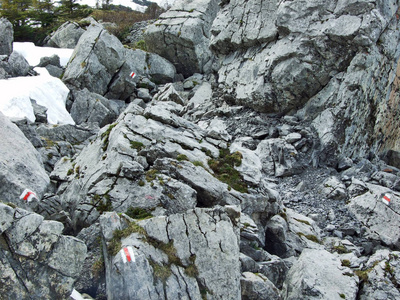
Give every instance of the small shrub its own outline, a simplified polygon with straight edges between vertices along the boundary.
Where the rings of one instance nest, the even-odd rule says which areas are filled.
[[[348,250],[345,246],[341,245],[336,245],[338,246],[334,246],[333,248],[338,254],[342,254],[348,253],[352,252]]]
[[[177,156],[177,160],[180,161],[189,161],[188,157],[184,154],[180,154]]]
[[[202,162],[200,161],[193,161],[193,163],[192,161],[193,165],[203,167],[204,169],[204,166]]]
[[[351,264],[350,260],[344,259],[342,260],[341,261],[341,265],[343,266],[350,267],[351,265]]]
[[[67,171],[67,176],[69,176],[73,174],[74,172],[74,171],[72,168]]]
[[[144,51],[148,51],[148,48],[145,41],[143,40],[141,40],[139,41],[135,43],[134,42],[133,48],[135,49],[139,49]]]
[[[105,274],[105,268],[104,261],[103,257],[101,257],[97,260],[96,260],[92,266],[92,272],[94,277],[97,278],[98,278]]]
[[[166,280],[172,275],[172,273],[170,265],[162,265],[157,263],[152,260],[149,260],[150,264],[153,269],[153,273],[155,277],[159,279],[165,284]]]
[[[154,169],[151,169],[146,172],[146,180],[149,182],[151,182],[156,179],[156,175],[158,174],[158,170]]]
[[[136,141],[130,141],[130,144],[132,149],[136,149],[138,152],[142,150],[144,148],[144,144],[140,142]]]
[[[129,207],[126,212],[127,213],[125,214],[134,219],[146,219],[152,217],[154,216],[146,210],[142,208],[136,207],[137,208],[131,207]]]

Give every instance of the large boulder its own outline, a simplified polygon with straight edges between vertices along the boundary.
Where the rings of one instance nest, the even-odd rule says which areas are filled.
[[[400,214],[400,199],[397,194],[387,188],[377,185],[366,183],[365,185],[366,189],[361,194],[351,198],[348,207],[349,209],[364,226],[366,227],[368,236],[373,239],[379,239],[383,244],[400,250],[400,233],[398,229],[400,225],[399,212]],[[383,197],[390,197],[390,205],[386,204]]]
[[[0,200],[13,203],[22,207],[28,207],[26,202],[18,198],[25,189],[33,190],[39,200],[42,197],[50,181],[44,169],[42,161],[38,152],[24,135],[19,128],[0,112],[0,131],[1,141],[0,148],[1,152],[0,163]]]
[[[62,235],[63,227],[61,223],[53,221],[46,221],[42,216],[17,208],[15,209],[0,203],[0,215],[2,220],[0,230],[1,238],[0,249],[0,292],[8,298],[23,299],[35,298],[40,299],[67,299],[71,293],[73,286],[81,271],[86,254],[86,247],[83,242],[73,237]]]
[[[108,86],[115,73],[122,66],[125,59],[125,49],[119,40],[114,36],[110,34],[98,23],[93,23],[88,27],[86,31],[81,37],[75,48],[64,74],[63,81],[67,84],[79,89],[87,88],[89,91],[104,95],[107,91]]]
[[[358,279],[353,273],[350,268],[343,266],[339,258],[325,250],[304,249],[298,260],[289,271],[282,292],[283,299],[352,299],[356,299],[358,290]]]
[[[53,33],[48,38],[46,45],[50,47],[61,48],[67,48],[74,49],[76,46],[80,38],[85,31],[79,24],[75,22],[68,21],[63,24]]]
[[[167,217],[156,217],[136,223],[124,220],[114,213],[109,213],[102,216],[101,221],[102,230],[108,246],[104,248],[107,282],[107,291],[108,299],[120,299],[127,296],[131,299],[189,298],[194,299],[199,299],[203,297],[221,299],[221,298],[240,299],[239,231],[237,226],[240,215],[238,207],[218,207],[211,209],[197,208],[182,214],[174,214]],[[113,229],[123,228],[135,228],[118,242],[112,234]],[[110,246],[117,244],[115,248]],[[130,254],[129,258],[124,254]]]
[[[219,9],[218,4],[219,1],[213,0],[195,0],[193,1],[179,0],[174,2],[173,6],[166,12],[162,14],[156,22],[149,26],[144,34],[144,38],[149,51],[156,53],[169,60],[175,65],[177,72],[182,74],[187,77],[195,73],[211,72],[212,56],[208,46],[210,35],[210,27]]]
[[[3,32],[2,33],[0,37],[0,55],[5,55],[9,56],[13,51],[13,45],[12,45],[14,37],[13,27],[11,23],[5,18],[1,18],[0,21],[0,32]]]

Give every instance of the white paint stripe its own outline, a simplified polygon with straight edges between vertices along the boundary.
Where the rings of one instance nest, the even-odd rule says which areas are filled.
[[[32,198],[36,198],[35,194],[30,194],[27,199],[27,202],[30,202],[34,199]]]
[[[75,300],[84,300],[84,299],[80,293],[74,289],[73,290],[70,296],[70,297]]]
[[[128,251],[130,255],[132,262],[135,262],[135,256],[133,250],[134,249],[130,246],[126,247],[128,248]]]
[[[123,263],[127,263],[127,259],[123,249],[121,249],[120,252],[123,262]]]
[[[23,200],[25,196],[29,191],[28,189],[25,189],[22,193],[19,198],[22,200]]]

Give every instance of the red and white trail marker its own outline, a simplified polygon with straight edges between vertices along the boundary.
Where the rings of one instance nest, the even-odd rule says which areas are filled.
[[[132,72],[131,71],[130,76],[131,78],[135,78],[136,77],[136,73]]]
[[[387,193],[385,193],[382,198],[382,202],[386,204],[387,205],[389,205],[391,200],[391,196],[392,198],[391,194]]]
[[[20,199],[28,202],[31,202],[33,199],[34,198],[38,199],[35,193],[28,189],[25,189],[20,196]]]
[[[135,258],[133,250],[134,249],[130,246],[126,247],[124,247],[124,248],[120,250],[121,256],[124,263],[131,262],[135,262]]]

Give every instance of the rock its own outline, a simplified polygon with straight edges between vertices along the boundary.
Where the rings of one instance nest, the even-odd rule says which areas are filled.
[[[107,293],[109,299],[119,299],[127,295],[132,299],[156,299],[170,297],[186,297],[194,299],[200,299],[202,295],[220,298],[240,299],[240,282],[238,232],[237,224],[240,210],[236,216],[229,214],[229,208],[225,209],[217,207],[213,209],[203,209],[197,208],[182,214],[175,214],[168,217],[157,217],[138,222],[136,226],[143,228],[138,232],[132,232],[127,236],[122,238],[120,247],[112,254],[104,248],[107,279]],[[131,246],[135,257],[131,262],[123,263],[120,249]],[[146,238],[142,239],[144,231]],[[181,285],[187,287],[182,289]]]
[[[149,51],[156,53],[172,62],[176,68],[177,72],[183,74],[186,78],[195,73],[206,73],[211,71],[211,62],[212,56],[208,47],[210,35],[209,31],[212,23],[218,11],[218,1],[212,0],[197,0],[195,1],[176,1],[168,11],[160,15],[159,19],[147,28],[144,34],[144,38]]]
[[[399,297],[400,293],[398,287],[399,277],[399,261],[400,253],[397,251],[391,251],[384,249],[386,250],[378,250],[375,254],[371,256],[366,265],[366,269],[361,272],[364,276],[364,284],[363,284],[359,294],[361,300],[372,299],[395,299]]]
[[[63,227],[61,223],[44,220],[42,216],[18,208],[13,209],[0,203],[0,211],[2,215],[2,222],[6,221],[6,227],[2,226],[2,239],[0,255],[0,267],[2,271],[0,277],[2,283],[0,291],[11,297],[19,298],[62,299],[69,298],[73,285],[80,273],[83,261],[86,256],[86,247],[82,241],[70,236],[65,236],[61,234]]]
[[[184,105],[184,101],[174,87],[172,83],[168,83],[170,84],[166,84],[164,88],[159,91],[154,97],[156,100],[161,101],[172,101],[180,105]]]
[[[40,63],[39,61],[38,67],[45,67],[49,65],[50,65],[61,68],[60,61],[60,57],[57,55],[55,54],[49,57],[44,57],[40,58]]]
[[[241,284],[241,291],[242,295],[241,299],[245,300],[256,299],[282,299],[280,296],[279,290],[269,281],[267,277],[261,274],[256,274],[249,272],[243,272],[240,282]]]
[[[0,32],[2,32],[2,34],[0,38],[0,55],[5,55],[9,56],[13,51],[13,47],[12,42],[13,44],[14,34],[12,24],[5,18],[1,18],[0,21]]]
[[[65,83],[77,89],[82,89],[86,88],[90,91],[98,94],[103,95],[107,92],[107,88],[115,73],[124,63],[126,52],[122,44],[115,36],[111,35],[99,24],[91,24],[81,37],[75,48],[70,60],[66,68],[63,78],[62,78]]]
[[[9,75],[10,74],[13,77],[23,76],[27,76],[27,75],[31,68],[29,64],[25,58],[20,54],[17,52],[13,51],[9,57],[8,59],[8,63],[6,64],[5,69]]]
[[[149,102],[152,98],[151,94],[150,94],[148,89],[146,88],[139,88],[137,92],[137,94],[138,98],[143,99],[145,102]]]
[[[47,71],[48,71],[50,75],[54,77],[61,78],[64,72],[64,70],[62,68],[51,65],[48,65],[45,67]]]
[[[324,181],[320,187],[321,194],[325,197],[329,199],[342,200],[346,198],[347,194],[345,185],[341,182],[340,182],[338,178],[334,176],[331,176]]]
[[[276,255],[282,258],[286,258],[301,253],[304,248],[312,248],[319,249],[323,247],[320,244],[321,237],[320,236],[320,231],[316,224],[313,220],[290,209],[287,209],[279,215],[274,216],[267,222],[265,232],[265,250],[272,254]]]
[[[2,154],[0,158],[0,197],[2,201],[14,203],[16,205],[27,209],[30,205],[19,198],[22,192],[26,189],[32,190],[40,200],[49,184],[49,178],[45,171],[39,154],[22,132],[6,117],[0,112],[0,128],[1,142],[0,148]]]
[[[47,42],[47,46],[51,47],[60,48],[65,48],[74,49],[76,46],[80,38],[85,31],[79,24],[75,22],[67,21],[60,26],[57,30],[48,37]]]
[[[322,299],[337,299],[341,298],[348,299],[356,299],[358,288],[358,281],[357,277],[344,274],[353,274],[350,268],[342,266],[340,260],[332,254],[323,249],[304,249],[297,262],[294,263],[288,274],[282,290],[283,299]]]
[[[89,92],[86,88],[80,91],[73,91],[74,101],[72,105],[70,113],[72,117],[77,125],[86,124],[90,125],[91,127],[95,126],[102,127],[113,122],[117,117],[117,111],[114,111],[111,105],[109,100],[98,94]]]
[[[367,233],[372,239],[376,238],[382,241],[387,246],[399,249],[400,245],[400,232],[396,229],[400,226],[398,217],[400,206],[399,197],[387,188],[380,186],[366,183],[368,191],[358,196],[351,198],[348,207],[349,209],[363,225],[367,227]],[[386,192],[391,196],[391,200],[389,206],[382,202],[382,199]]]
[[[37,129],[37,133],[51,146],[52,144],[57,143],[61,141],[65,141],[71,144],[77,145],[82,143],[86,141],[86,140],[97,132],[96,130],[82,127],[78,126],[68,125],[60,125],[56,126],[50,125],[40,125]]]

